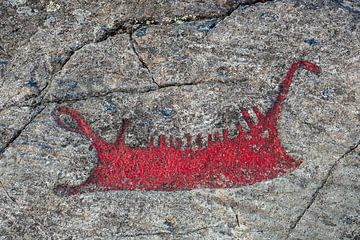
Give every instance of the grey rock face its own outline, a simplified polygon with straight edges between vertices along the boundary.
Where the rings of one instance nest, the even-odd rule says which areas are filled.
[[[191,2],[175,1],[121,1],[94,2],[84,1],[71,2],[67,1],[44,1],[37,3],[26,1],[9,0],[4,2],[0,7],[1,13],[1,38],[0,59],[10,65],[8,75],[5,79],[2,88],[4,93],[0,103],[0,107],[4,106],[24,104],[41,94],[43,89],[47,87],[53,75],[61,69],[73,54],[84,46],[93,42],[103,41],[116,32],[125,31],[131,25],[147,23],[168,23],[201,18],[224,16],[240,4],[252,3],[254,0],[246,0],[238,2],[232,1],[209,1]],[[30,80],[36,83],[41,92],[35,94],[29,90],[26,83]],[[13,90],[7,93],[9,89]]]
[[[116,91],[148,91],[155,88],[155,84],[151,80],[148,70],[143,66],[134,52],[131,45],[131,40],[127,34],[120,34],[97,44],[89,44],[77,51],[67,63],[63,66],[62,70],[52,81],[48,95],[48,100],[69,99],[74,99],[83,98],[87,96],[103,94]],[[78,79],[81,75],[81,80]]]
[[[332,173],[326,181],[324,187],[320,191],[318,196],[314,202],[302,217],[295,229],[292,233],[290,239],[298,239],[298,236],[302,236],[309,239],[324,239],[328,238],[341,239],[356,239],[360,237],[359,227],[360,223],[359,214],[359,195],[358,197],[359,183],[359,147],[342,159],[339,162],[334,168]]]
[[[11,0],[5,2],[0,8],[0,123],[0,239],[120,239],[359,239],[359,196],[360,88],[360,33],[359,16],[356,4],[349,1],[274,1],[252,4],[256,1],[129,1],[98,3],[53,1],[37,3]],[[245,125],[240,113],[241,109],[257,105],[263,113],[271,106],[279,90],[279,85],[291,63],[301,59],[312,61],[322,68],[320,76],[301,70],[296,74],[278,126],[282,143],[289,155],[304,161],[300,167],[290,174],[268,181],[233,189],[204,189],[176,192],[116,191],[88,193],[69,197],[57,196],[52,189],[59,183],[79,184],[88,177],[97,160],[96,151],[90,147],[91,142],[77,133],[65,131],[56,124],[52,113],[60,105],[70,106],[79,111],[99,134],[109,142],[114,140],[123,118],[132,118],[132,124],[126,136],[126,143],[131,146],[146,146],[150,137],[165,134],[183,138],[186,133],[205,135],[226,128],[233,130],[237,121]],[[237,135],[235,131],[230,131],[231,136]],[[24,26],[16,31],[18,25]]]

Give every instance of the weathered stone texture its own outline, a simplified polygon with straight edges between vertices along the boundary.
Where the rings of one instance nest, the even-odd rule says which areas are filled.
[[[317,198],[301,219],[292,233],[289,239],[299,239],[299,235],[307,239],[358,239],[360,236],[360,230],[359,191],[360,184],[359,186],[360,171],[359,166],[360,160],[359,147],[352,152],[352,153],[340,160],[339,164],[335,166],[334,170],[322,189],[321,190]]]
[[[359,168],[360,114],[360,31],[358,6],[347,1],[271,1],[244,6],[238,1],[109,1],[105,3],[78,1],[39,2],[11,0],[0,6],[0,35],[0,150],[0,239],[85,239],[359,239]],[[177,192],[114,191],[91,193],[70,197],[59,197],[52,192],[55,185],[61,183],[77,184],[86,179],[97,159],[89,141],[80,135],[60,128],[53,119],[52,112],[60,105],[72,106],[84,115],[94,129],[108,141],[114,140],[123,118],[129,118],[133,121],[125,142],[132,146],[146,145],[150,135],[169,134],[180,137],[187,133],[207,133],[225,128],[234,129],[235,122],[242,121],[239,110],[243,107],[259,106],[263,112],[268,109],[278,92],[280,83],[291,63],[301,58],[311,61],[322,67],[322,74],[316,75],[302,70],[296,75],[279,124],[281,142],[292,157],[305,161],[298,169],[288,175],[269,181],[234,189],[205,189]]]

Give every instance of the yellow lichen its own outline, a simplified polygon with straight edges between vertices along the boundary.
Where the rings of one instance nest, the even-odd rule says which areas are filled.
[[[61,5],[52,1],[50,1],[46,8],[46,11],[49,12],[54,12],[58,11],[61,7]]]
[[[151,20],[146,20],[146,24],[149,25],[154,23],[156,21],[149,19]]]
[[[107,18],[106,23],[109,29],[110,28],[111,29],[112,28],[116,25],[117,21],[113,19],[108,19]]]

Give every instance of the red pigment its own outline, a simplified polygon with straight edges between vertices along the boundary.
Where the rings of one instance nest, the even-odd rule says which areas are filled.
[[[206,148],[202,145],[203,138],[199,133],[196,137],[197,148],[192,148],[192,135],[186,134],[187,142],[183,150],[181,139],[169,136],[169,146],[165,145],[166,140],[164,135],[159,136],[159,144],[155,146],[151,137],[147,147],[131,147],[126,145],[124,139],[130,123],[129,120],[124,120],[114,143],[108,143],[92,130],[90,126],[77,111],[69,107],[63,106],[59,107],[55,113],[55,117],[58,124],[68,130],[77,132],[86,136],[92,143],[98,154],[98,161],[87,180],[79,185],[59,185],[55,188],[55,192],[60,195],[72,195],[92,191],[119,190],[156,190],[163,191],[186,190],[200,188],[231,188],[268,180],[292,171],[298,167],[302,162],[287,155],[286,150],[282,147],[277,129],[278,121],[285,99],[289,91],[292,79],[297,69],[301,67],[316,73],[320,73],[320,68],[314,64],[307,61],[299,61],[292,64],[281,84],[281,89],[275,101],[266,114],[262,114],[257,106],[252,108],[259,121],[255,124],[250,117],[249,112],[245,109],[241,112],[250,130],[244,131],[241,125],[237,124],[238,135],[234,138],[229,138],[227,129],[223,130],[221,139],[219,133],[208,135]],[[72,127],[64,122],[60,115],[66,115],[77,123],[77,127]]]

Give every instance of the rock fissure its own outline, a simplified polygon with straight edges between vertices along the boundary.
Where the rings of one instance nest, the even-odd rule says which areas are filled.
[[[142,65],[147,71],[149,74],[152,81],[157,87],[158,88],[160,88],[159,84],[156,82],[150,69],[148,65],[142,58],[139,54],[136,49],[137,42],[136,41],[132,36],[133,32],[131,32],[130,34],[129,32],[130,44],[132,49],[134,53],[137,57],[139,61]]]
[[[333,163],[324,178],[321,182],[319,188],[318,186],[312,195],[309,202],[296,219],[290,226],[289,230],[288,231],[287,238],[288,240],[290,236],[293,230],[294,230],[305,214],[310,208],[313,204],[317,198],[320,192],[324,187],[328,181],[328,180],[334,171],[339,162],[356,149],[360,146],[360,139],[356,144],[352,146],[339,158]]]
[[[229,85],[226,83],[222,82],[218,81],[220,82],[212,82],[180,83],[173,83],[161,85],[160,84],[158,88],[149,88],[145,90],[117,90],[106,92],[99,92],[95,94],[91,95],[87,95],[83,97],[74,98],[70,99],[63,99],[45,100],[44,103],[45,105],[53,103],[61,104],[62,103],[68,103],[81,101],[85,101],[90,99],[106,97],[112,94],[120,93],[129,94],[144,94],[146,93],[158,91],[163,89],[176,87],[176,88],[180,87],[189,86],[197,86],[201,85],[214,84],[214,83],[224,85]],[[252,95],[253,94],[248,94],[248,96]]]
[[[214,225],[216,226],[207,226],[194,229],[191,229],[186,231],[176,232],[172,232],[164,231],[144,233],[132,234],[127,234],[117,235],[117,237],[127,238],[131,237],[129,238],[144,236],[152,236],[165,235],[182,236],[187,235],[201,231],[211,229],[221,227],[218,225]]]
[[[30,120],[25,123],[21,128],[16,131],[15,132],[11,138],[5,145],[3,148],[0,148],[0,157],[11,144],[15,141],[28,126],[33,122],[36,117],[40,115],[40,113],[47,107],[39,105],[38,107],[41,108],[34,113]]]

